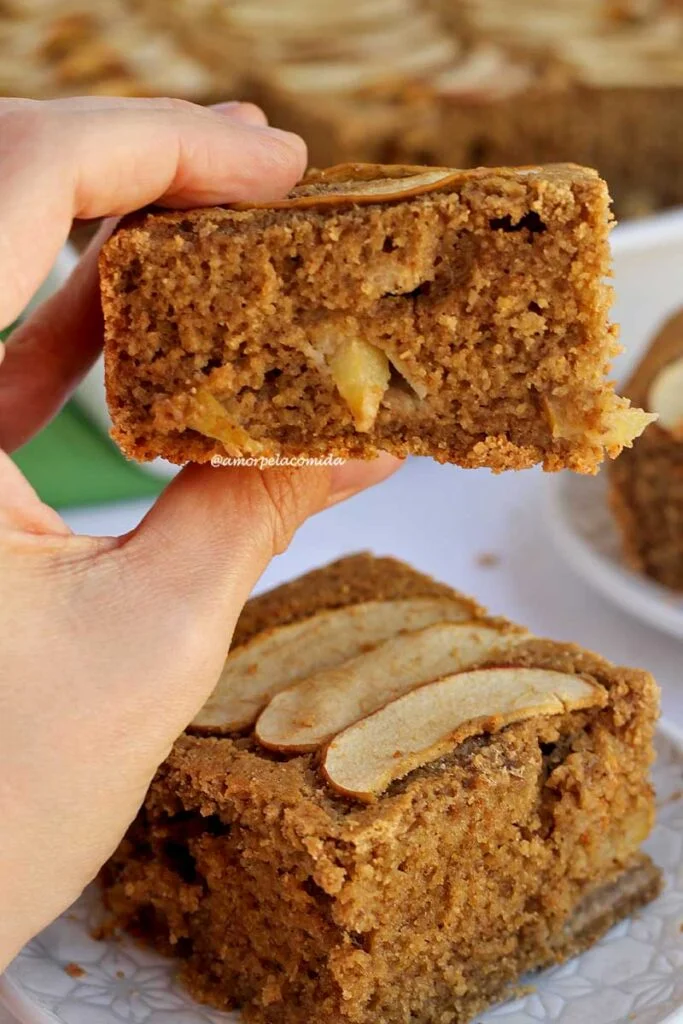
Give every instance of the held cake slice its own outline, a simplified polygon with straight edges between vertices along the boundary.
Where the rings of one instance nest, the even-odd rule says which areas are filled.
[[[658,700],[656,683],[643,671],[620,668],[574,646],[536,638],[502,619],[490,619],[472,602],[396,561],[358,554],[248,602],[215,694],[210,724],[201,713],[160,769],[137,820],[103,872],[105,899],[117,922],[153,946],[180,959],[182,979],[196,998],[222,1008],[238,1006],[256,1024],[464,1024],[490,1004],[507,997],[522,974],[575,955],[660,891],[660,874],[639,848],[653,825],[654,801],[648,775]],[[234,718],[254,673],[280,633],[306,621],[316,636],[321,666],[306,664],[304,677],[292,678],[289,657],[269,664],[270,685],[235,729]],[[409,615],[359,654],[351,608],[362,612],[373,602],[410,606]],[[414,612],[420,601],[448,612],[447,622],[418,623]],[[346,629],[349,659],[345,660],[338,641]]]
[[[421,454],[471,467],[522,468],[540,462],[547,468],[594,472],[606,452],[614,457],[643,430],[649,418],[615,395],[604,375],[616,350],[616,329],[609,324],[609,196],[596,172],[571,165],[462,171],[439,168],[347,165],[312,173],[282,202],[178,212],[147,211],[129,218],[105,247],[101,258],[107,388],[116,441],[131,458],[207,461],[215,455],[372,457],[380,451]]]
[[[622,537],[626,558],[632,566],[674,590],[683,591],[683,309],[665,324],[626,384],[625,392],[632,400],[658,415],[658,419],[620,463],[610,468],[610,500]]]

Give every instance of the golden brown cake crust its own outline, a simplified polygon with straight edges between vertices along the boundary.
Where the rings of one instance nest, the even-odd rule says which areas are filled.
[[[106,378],[115,439],[129,457],[203,462],[217,457],[373,457],[383,450],[402,456],[413,452],[470,467],[523,468],[541,461],[545,468],[594,472],[606,452],[614,456],[646,425],[603,378],[617,345],[607,314],[612,295],[604,280],[609,270],[609,196],[594,171],[573,166],[470,170],[349,165],[312,174],[285,201],[264,207],[141,213],[127,220],[102,251],[101,274],[106,327]]]
[[[653,821],[654,805],[648,777],[658,690],[647,672],[618,667],[573,645],[530,638],[506,656],[506,662],[589,676],[608,691],[606,706],[520,722],[490,736],[473,737],[448,754],[396,782],[370,806],[340,797],[323,780],[315,753],[287,758],[262,750],[251,735],[222,738],[181,737],[159,772],[138,818],[104,873],[105,898],[117,921],[163,951],[180,956],[182,978],[197,998],[223,1008],[239,1005],[254,1024],[405,1024],[464,1024],[493,1001],[504,998],[521,973],[561,960],[585,948],[617,920],[658,894],[661,876],[639,849]],[[343,560],[255,600],[242,620],[242,641],[260,629],[308,615],[314,607],[383,596],[433,595],[445,589],[393,560],[362,555]],[[311,601],[304,595],[311,580]]]
[[[415,597],[453,597],[469,606],[471,618],[484,614],[483,610],[476,602],[438,581],[391,557],[377,557],[365,551],[338,560],[252,598],[246,605],[236,625],[233,641],[233,647],[243,643],[259,632],[274,626],[297,621],[324,609],[339,608],[369,600],[392,600]]]

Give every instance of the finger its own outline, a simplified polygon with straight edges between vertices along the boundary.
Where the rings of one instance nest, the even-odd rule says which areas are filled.
[[[10,452],[24,444],[54,417],[98,357],[102,344],[102,328],[98,286],[97,259],[101,246],[111,233],[114,221],[108,219],[93,240],[78,267],[58,293],[40,307],[23,327],[15,331],[8,346],[8,358],[0,379],[0,448]],[[225,115],[249,123],[261,125],[267,122],[261,109],[250,103],[228,102],[213,107]]]
[[[213,468],[206,466],[188,466],[170,485],[137,529],[125,539],[120,550],[136,573],[171,595],[181,588],[188,605],[198,614],[216,617],[230,628],[229,618],[235,608],[238,612],[272,556],[285,550],[297,528],[313,514],[389,477],[400,465],[400,461],[386,455],[362,464],[350,462],[331,471],[326,467],[305,467],[298,469]]]
[[[35,535],[68,536],[71,531],[55,510],[44,504],[16,465],[0,450],[0,531],[7,528]]]
[[[394,473],[402,465],[404,461],[384,453],[372,460],[352,460],[332,469],[327,507],[333,506],[378,483]]]
[[[41,502],[36,492],[17,467],[4,452],[0,451],[0,528],[13,527],[35,533],[48,533],[69,534],[69,529],[56,512]],[[0,367],[5,356],[5,346],[0,342]]]
[[[105,228],[98,236],[67,285],[52,299],[41,307],[13,337],[5,367],[0,375],[0,446],[10,451],[24,443],[56,413],[97,357],[103,339],[97,280],[97,252],[110,230]],[[67,102],[56,102],[53,107],[60,112],[88,114],[122,110],[129,113],[139,111],[140,101],[115,101],[98,98],[83,98]],[[250,104],[222,104],[218,115],[261,125],[263,121],[262,111]],[[20,109],[33,108],[33,104],[23,101]]]
[[[99,100],[0,102],[0,276],[4,282],[0,302],[0,327],[13,321],[46,276],[70,228],[73,219],[118,215],[155,201],[179,208],[241,200],[267,200],[283,196],[301,175],[305,165],[305,146],[297,136],[184,102],[169,100]]]
[[[41,304],[24,324],[14,331],[6,346],[5,359],[0,372],[0,448],[10,453],[25,443],[55,416],[81,380],[97,359],[102,348],[103,324],[99,292],[97,263],[100,247],[112,231],[114,221],[107,221],[100,229],[66,283],[57,293]]]
[[[268,119],[264,111],[256,105],[248,102],[229,101],[211,105],[210,109],[253,125],[264,126],[268,126]]]

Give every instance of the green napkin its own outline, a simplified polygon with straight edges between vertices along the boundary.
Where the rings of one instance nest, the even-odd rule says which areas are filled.
[[[13,455],[14,460],[32,484],[43,501],[54,507],[94,504],[155,496],[163,489],[165,483],[124,458],[108,437],[89,421],[73,400],[46,428]]]
[[[125,459],[107,436],[87,418],[76,403],[71,401],[46,428],[13,455],[13,459],[34,487],[42,500],[54,507],[85,505],[156,496],[163,488],[164,482]],[[0,342],[9,335],[11,328],[0,332]]]

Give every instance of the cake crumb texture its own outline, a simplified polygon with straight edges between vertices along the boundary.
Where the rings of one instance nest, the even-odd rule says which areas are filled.
[[[617,348],[616,328],[609,323],[609,195],[595,171],[573,166],[458,171],[446,169],[349,165],[311,174],[285,201],[266,206],[141,213],[128,219],[104,248],[100,266],[106,329],[106,379],[115,440],[130,458],[206,462],[215,455],[375,457],[379,452],[430,455],[439,461],[499,471],[541,463],[546,468],[595,472],[605,455],[615,456],[643,430],[650,418],[616,395],[605,377]]]

